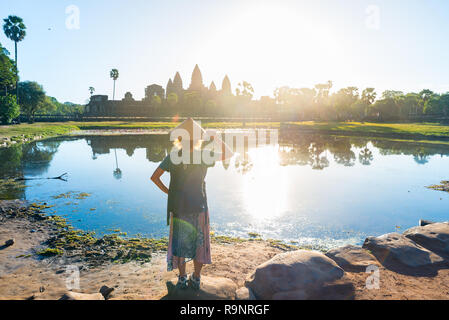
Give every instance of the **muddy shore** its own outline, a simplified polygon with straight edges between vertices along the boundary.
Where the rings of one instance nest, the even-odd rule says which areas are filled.
[[[21,299],[59,299],[67,290],[67,266],[76,266],[80,273],[80,287],[72,291],[87,293],[97,293],[103,284],[114,289],[109,299],[160,299],[167,293],[166,281],[176,276],[176,272],[167,272],[165,258],[166,242],[162,240],[143,239],[124,239],[117,234],[111,235],[98,239],[86,233],[74,230],[61,218],[44,215],[45,205],[27,205],[20,201],[0,201],[0,245],[13,238],[15,243],[10,246],[0,246],[0,300]],[[248,240],[223,237],[212,237],[212,252],[213,264],[204,268],[204,275],[231,279],[239,287],[243,286],[245,279],[256,267],[279,253],[296,249],[292,246],[286,246],[276,242],[257,239]],[[344,277],[354,285],[354,299],[449,299],[449,269],[441,269],[435,276],[409,276],[397,273],[380,266],[380,289],[366,289],[366,281],[369,274],[362,272],[346,272]],[[193,267],[189,263],[188,272]]]
[[[43,213],[47,205],[37,204],[28,205],[20,200],[13,201],[0,201],[0,245],[13,238],[14,245],[0,248],[0,300],[17,299],[58,299],[67,291],[66,280],[68,276],[67,270],[75,266],[80,270],[80,289],[74,292],[95,293],[104,285],[114,288],[111,299],[159,299],[166,294],[166,281],[176,276],[176,272],[167,272],[165,259],[167,239],[124,238],[118,233],[105,236],[99,239],[88,233],[74,229],[58,216],[48,216]],[[246,275],[258,265],[268,260],[278,253],[295,248],[276,242],[257,239],[248,240],[216,236],[212,236],[212,249],[214,265],[204,267],[204,274],[225,277],[242,287]],[[192,267],[189,262],[188,272]]]

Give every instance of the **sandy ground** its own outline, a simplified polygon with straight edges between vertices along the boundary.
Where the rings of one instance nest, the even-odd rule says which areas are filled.
[[[25,256],[46,247],[42,244],[52,234],[51,230],[37,229],[33,234],[31,230],[35,227],[32,222],[24,218],[17,218],[0,222],[0,244],[11,238],[15,238],[15,245],[0,250],[0,299],[58,299],[67,291],[66,280],[70,273],[66,272],[67,265],[61,260],[52,258],[40,260]],[[83,267],[80,272],[80,289],[75,291],[86,293],[97,293],[102,285],[116,288],[110,298],[115,299],[159,299],[166,294],[165,282],[176,276],[176,272],[166,272],[165,253],[154,254],[151,262],[143,264],[132,262],[124,264],[107,264],[101,267],[89,269],[82,263],[76,264]],[[212,257],[214,264],[205,266],[203,270],[204,275],[225,277],[231,279],[242,287],[246,276],[256,267],[282,251],[260,242],[247,242],[239,244],[212,244]],[[187,270],[191,273],[193,266],[189,262]]]
[[[53,258],[39,260],[32,256],[25,256],[45,247],[43,243],[55,230],[40,228],[25,218],[0,220],[0,244],[11,238],[15,238],[15,244],[10,247],[0,247],[0,299],[59,299],[67,290],[66,282],[68,274],[66,272],[67,265],[62,260]],[[86,293],[96,293],[104,285],[115,288],[110,299],[159,299],[166,294],[165,282],[174,277],[176,272],[166,272],[165,253],[155,254],[150,263],[142,264],[132,262],[124,264],[108,264],[91,269],[84,266],[81,260],[78,266],[83,266],[80,272],[80,289],[75,291]],[[368,290],[365,285],[368,273],[346,273],[345,277],[353,283],[355,288],[355,299],[449,299],[449,270],[440,270],[436,277],[416,277],[402,275],[380,268],[380,288]],[[203,275],[229,278],[239,286],[243,286],[245,278],[256,267],[282,251],[263,242],[246,242],[235,244],[212,244],[213,264],[205,267]],[[192,271],[192,264],[188,263],[188,271]]]

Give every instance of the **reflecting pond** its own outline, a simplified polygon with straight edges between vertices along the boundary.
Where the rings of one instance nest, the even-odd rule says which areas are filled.
[[[247,237],[249,232],[255,232],[266,238],[280,239],[314,247],[332,247],[348,243],[361,244],[366,236],[398,231],[417,225],[419,219],[448,220],[449,193],[430,190],[425,187],[449,178],[449,145],[444,145],[349,137],[328,136],[281,132],[277,144],[247,148],[243,154],[236,154],[229,163],[218,163],[208,171],[207,187],[212,229],[218,234]],[[56,138],[0,150],[0,175],[4,178],[46,178],[68,173],[68,180],[26,180],[26,188],[4,185],[0,190],[0,198],[21,198],[33,201],[43,201],[56,206],[48,212],[66,216],[75,228],[93,231],[100,235],[119,229],[130,236],[138,234],[153,237],[167,236],[166,217],[166,196],[148,179],[172,146],[167,135],[160,134],[144,135],[129,135],[123,135]],[[169,176],[163,175],[163,180],[168,184]]]

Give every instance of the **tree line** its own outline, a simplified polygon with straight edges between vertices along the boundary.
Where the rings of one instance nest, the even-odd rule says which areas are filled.
[[[285,86],[276,89],[273,94],[274,98],[262,97],[258,100],[253,99],[254,88],[248,82],[242,81],[236,89],[236,95],[224,97],[211,98],[194,92],[185,93],[182,100],[177,97],[168,97],[164,106],[174,108],[177,113],[201,116],[227,116],[268,117],[279,116],[283,119],[292,120],[353,121],[369,120],[374,121],[386,121],[413,120],[423,118],[427,116],[442,117],[449,117],[449,93],[439,94],[427,89],[417,92],[405,93],[401,91],[387,90],[378,96],[375,88],[360,89],[353,86],[344,88],[332,93],[332,82],[318,84],[312,88],[292,88]]]
[[[189,89],[176,93],[167,91],[166,96],[158,94],[144,97],[143,104],[149,106],[148,115],[155,116],[171,116],[224,117],[233,116],[248,117],[281,118],[287,120],[359,121],[404,121],[435,117],[449,117],[449,93],[439,94],[427,89],[416,92],[405,93],[401,91],[386,90],[379,97],[374,87],[361,89],[354,86],[347,87],[332,92],[333,85],[332,81],[316,85],[312,88],[293,88],[286,86],[278,88],[273,92],[274,98],[266,96],[257,100],[253,99],[254,89],[250,83],[243,81],[238,84],[234,94],[226,94],[211,88],[198,91]],[[120,105],[124,108],[135,105],[131,93],[127,92],[122,102],[128,102]],[[112,69],[111,74],[114,84],[118,77],[118,69]],[[88,90],[93,93],[94,87]],[[133,111],[129,108],[129,116]]]
[[[20,82],[18,64],[18,43],[25,39],[26,35],[26,27],[21,17],[14,16],[10,16],[4,20],[3,30],[6,37],[14,42],[15,54],[15,59],[11,60],[9,51],[0,44],[0,121],[4,124],[8,124],[23,114],[27,116],[29,122],[33,122],[36,113],[55,114],[71,114],[83,112],[83,107],[72,103],[61,103],[54,97],[47,96],[42,86],[36,82],[32,81],[28,81]]]
[[[284,112],[291,114],[299,114],[300,118],[311,119],[344,121],[349,120],[362,120],[367,119],[385,121],[404,120],[415,119],[426,115],[447,117],[449,113],[449,93],[439,94],[427,89],[417,92],[405,93],[401,91],[385,90],[379,98],[374,88],[366,88],[362,90],[356,87],[347,87],[330,94],[333,82],[329,81],[324,84],[319,84],[312,88],[304,88],[298,89],[286,87],[277,88],[274,93],[276,105],[283,107]]]

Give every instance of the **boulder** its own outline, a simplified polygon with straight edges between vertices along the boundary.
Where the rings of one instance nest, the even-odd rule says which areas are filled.
[[[242,287],[236,291],[236,300],[256,300],[256,299],[251,289],[250,289],[246,287]]]
[[[364,242],[363,247],[371,252],[383,266],[393,271],[404,274],[419,275],[434,275],[436,272],[432,269],[439,267],[444,262],[443,258],[419,245],[403,235],[396,233],[391,233],[376,237],[368,237]]]
[[[309,298],[309,294],[304,290],[295,290],[293,291],[285,291],[276,293],[272,296],[272,300],[305,300]]]
[[[15,240],[14,239],[10,239],[6,241],[5,242],[4,246],[7,247],[12,246],[15,242]]]
[[[434,223],[423,226],[415,227],[407,230],[402,234],[406,237],[412,240],[426,249],[435,253],[441,256],[446,259],[449,259],[449,223]]]
[[[168,293],[163,299],[168,300],[234,300],[236,296],[237,285],[231,280],[226,278],[216,277],[218,278],[202,276],[200,288],[199,291],[189,287],[185,289],[182,289],[176,286],[178,279],[176,278],[166,282]]]
[[[89,294],[79,293],[70,291],[66,293],[58,300],[105,300],[102,294],[100,293]]]
[[[313,297],[325,284],[330,283],[343,277],[344,272],[334,261],[322,254],[317,252],[306,250],[298,250],[282,253],[277,255],[270,260],[257,267],[255,271],[246,279],[245,286],[251,289],[257,299],[269,300],[274,299],[308,299]]]
[[[355,292],[353,284],[349,281],[345,279],[340,279],[333,283],[329,284],[325,284],[313,290],[300,290],[279,292],[273,295],[273,300],[304,300],[308,299],[319,300],[350,300],[354,299]]]
[[[374,256],[364,249],[360,247],[351,245],[346,245],[348,246],[341,247],[328,251],[325,255],[335,261],[344,271],[351,272],[365,272],[367,267],[371,265],[379,265],[379,263]]]

